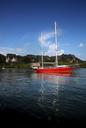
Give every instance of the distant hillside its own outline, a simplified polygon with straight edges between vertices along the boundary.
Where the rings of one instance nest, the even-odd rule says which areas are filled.
[[[30,66],[31,63],[35,62],[39,62],[41,65],[41,55],[30,55],[22,56],[14,54],[8,54],[5,56],[1,54],[0,55],[0,67],[4,67],[2,66],[9,67],[24,67],[22,66],[26,67]],[[64,64],[73,65],[77,64],[81,66],[82,67],[86,67],[86,61],[83,61],[75,56],[70,54],[64,54],[60,56],[58,56],[59,65]],[[55,56],[50,56],[52,57],[46,56],[44,56],[44,62],[45,66],[46,64],[50,65],[54,65],[55,63]]]
[[[68,64],[69,65],[75,65],[76,64],[80,65],[85,61],[83,61],[75,56],[70,54],[64,54],[60,56],[58,56],[58,61],[59,65],[64,65]],[[46,56],[44,58],[44,62],[54,62],[55,64],[55,56],[50,57]]]
[[[64,63],[75,64],[82,63],[83,61],[75,56],[70,54],[64,54],[60,56],[59,57],[59,61]]]

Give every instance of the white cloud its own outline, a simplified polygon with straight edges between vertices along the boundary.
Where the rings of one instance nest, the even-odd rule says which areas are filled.
[[[42,47],[46,47],[51,43],[50,40],[53,36],[54,38],[54,32],[50,32],[52,33],[41,33],[41,35],[38,39],[40,43],[40,44]]]
[[[48,49],[45,53],[45,55],[54,56],[56,55],[56,50],[57,48],[56,49],[56,44],[52,44],[50,45],[49,45]],[[60,50],[58,51],[57,52],[57,54],[58,56],[63,54],[64,52],[64,50]]]
[[[80,43],[79,46],[80,48],[85,47],[86,47],[86,43]]]
[[[84,45],[85,44],[81,43],[80,42],[79,47],[83,47]]]
[[[58,49],[58,45],[56,47],[54,36],[55,36],[55,32],[50,32],[48,33],[42,33],[40,37],[38,39],[40,43],[40,44],[45,50],[44,51],[44,55],[48,55],[51,56],[56,55],[56,49]],[[59,50],[57,54],[60,55],[64,53],[64,50],[60,50],[60,52]],[[56,43],[58,44],[58,42]],[[58,36],[58,33],[57,34]]]
[[[58,51],[58,56],[62,55],[63,53],[64,55],[64,50],[60,49],[62,50]]]
[[[16,54],[22,54],[23,53],[23,49],[21,48],[15,48],[15,49],[7,47],[0,47],[0,54],[1,54],[5,55],[9,53]]]
[[[48,55],[49,55],[49,56],[57,54],[56,53],[56,44],[50,44],[48,47],[47,51],[43,54]]]
[[[23,49],[21,48],[17,48],[16,47],[15,52],[20,53],[21,53]]]

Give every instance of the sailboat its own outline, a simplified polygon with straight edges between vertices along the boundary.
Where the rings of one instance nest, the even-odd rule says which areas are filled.
[[[55,33],[54,31],[55,35],[55,39],[56,49],[56,66],[54,67],[44,67],[43,60],[43,53],[42,56],[42,67],[40,67],[33,70],[37,73],[52,73],[50,74],[54,73],[58,74],[61,73],[65,74],[69,73],[73,73],[71,72],[76,68],[68,65],[58,65],[58,61],[57,48],[57,34],[56,21],[55,23]]]

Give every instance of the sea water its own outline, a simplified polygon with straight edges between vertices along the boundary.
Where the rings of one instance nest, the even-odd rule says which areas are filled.
[[[82,68],[78,68],[73,74],[69,75],[65,75],[47,74],[38,74],[28,70],[29,69],[5,69],[0,71],[0,117],[1,121],[11,121],[11,120],[15,122],[20,121],[34,122],[34,121],[39,123],[44,121],[48,124],[52,125],[52,127],[56,126],[57,127],[59,123],[64,124],[70,122],[70,124],[74,123],[78,124],[85,125],[86,117],[86,69]]]

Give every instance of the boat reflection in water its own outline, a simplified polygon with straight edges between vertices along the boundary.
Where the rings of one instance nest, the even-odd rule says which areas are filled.
[[[38,86],[38,93],[37,102],[36,100],[37,105],[36,105],[39,111],[38,112],[36,115],[41,119],[49,120],[49,121],[54,123],[52,124],[62,124],[64,121],[65,125],[67,122],[71,122],[70,123],[74,121],[74,123],[77,122],[78,116],[77,118],[78,110],[75,106],[77,105],[75,104],[77,101],[75,91],[76,93],[78,88],[77,84],[78,85],[76,80],[78,80],[76,75],[74,74],[53,74],[33,73],[32,76],[35,81],[36,85],[36,89]],[[73,103],[74,101],[74,105]],[[78,109],[78,105],[77,107]],[[74,109],[71,109],[72,108]]]
[[[73,75],[72,71],[71,73],[65,73],[67,74],[59,73],[34,73],[33,75],[34,79],[38,80],[36,79],[41,80],[42,83],[44,81],[45,83],[45,81],[48,82],[56,84],[62,84],[66,83],[68,79],[66,79],[73,76]]]
[[[39,86],[39,96],[37,102],[38,108],[39,108],[41,112],[40,113],[40,118],[45,118],[49,119],[49,120],[54,117],[57,118],[58,118],[57,121],[59,121],[59,118],[61,116],[59,103],[60,101],[59,102],[60,92],[60,88],[61,86],[59,85],[68,85],[70,78],[69,76],[73,75],[71,74],[67,75],[69,74],[64,75],[66,74],[49,74],[37,73],[33,73],[32,76],[33,80],[34,78],[38,84],[37,86]],[[53,114],[53,117],[52,116]]]

